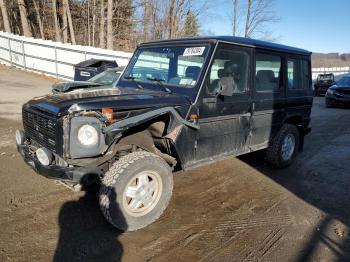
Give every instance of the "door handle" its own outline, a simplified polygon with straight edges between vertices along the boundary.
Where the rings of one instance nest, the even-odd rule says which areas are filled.
[[[255,102],[252,102],[251,108],[250,109],[250,113],[251,111],[252,115],[255,110]]]

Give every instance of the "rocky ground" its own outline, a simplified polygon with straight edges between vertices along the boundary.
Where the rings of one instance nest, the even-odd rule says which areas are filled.
[[[99,210],[96,191],[75,193],[64,187],[37,175],[25,165],[15,148],[14,132],[20,125],[20,104],[31,97],[49,92],[51,82],[44,78],[17,70],[1,67],[0,72],[0,226],[0,261],[111,261],[206,261],[350,261],[350,240],[349,236],[350,210],[350,109],[327,109],[324,105],[324,98],[315,98],[312,116],[312,133],[306,137],[305,149],[290,168],[276,171],[264,163],[264,155],[260,152],[215,163],[211,165],[175,174],[175,186],[172,201],[162,217],[147,228],[134,232],[123,233],[115,229],[106,222]]]

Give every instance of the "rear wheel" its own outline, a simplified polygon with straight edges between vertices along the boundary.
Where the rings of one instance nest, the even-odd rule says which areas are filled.
[[[173,179],[171,170],[168,164],[160,157],[151,153],[143,151],[139,151],[126,155],[116,162],[107,172],[102,182],[100,192],[100,205],[102,212],[107,220],[113,225],[118,228],[125,231],[133,231],[144,227],[155,221],[163,212],[166,208],[171,198],[173,187]]]
[[[296,126],[291,124],[284,124],[276,136],[271,143],[267,151],[266,157],[269,163],[278,168],[281,168],[289,166],[295,158],[298,151],[299,145],[299,132]]]

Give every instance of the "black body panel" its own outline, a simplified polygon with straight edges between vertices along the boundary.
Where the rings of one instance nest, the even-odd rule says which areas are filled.
[[[305,50],[255,40],[232,37],[216,37],[159,41],[142,44],[142,48],[174,44],[185,45],[193,43],[210,45],[208,59],[204,62],[196,83],[191,90],[185,87],[183,93],[172,92],[175,88],[167,92],[162,83],[139,82],[121,77],[117,88],[107,88],[65,93],[53,94],[33,99],[23,106],[23,120],[26,134],[29,138],[60,156],[64,155],[66,149],[64,145],[75,132],[70,133],[72,118],[84,113],[92,113],[100,116],[103,108],[112,109],[117,116],[116,122],[103,121],[107,126],[101,129],[101,135],[105,136],[103,142],[106,149],[124,135],[143,131],[152,120],[167,116],[170,121],[162,136],[156,138],[165,140],[174,151],[172,156],[178,160],[181,167],[185,169],[232,155],[239,155],[266,148],[285,122],[297,125],[302,137],[310,131],[310,116],[313,99],[311,77],[311,53]],[[93,150],[79,159],[81,148],[77,148],[74,159],[78,166],[101,159],[105,160],[104,155],[108,151],[99,150],[99,155],[93,156]],[[71,170],[38,167],[35,161],[20,148],[27,162],[32,162],[39,173],[55,173],[54,177],[65,176],[66,172],[70,174]],[[278,68],[271,69],[271,64],[263,62],[258,66],[256,62],[258,54],[279,56],[280,60]],[[216,57],[219,50],[231,52],[232,59],[221,54]],[[291,61],[297,61],[294,68],[289,68]],[[264,85],[260,84],[268,77],[272,77]],[[218,91],[211,90],[212,86],[219,86]],[[80,128],[81,122],[75,126],[76,131]],[[33,112],[38,115],[32,116],[26,112]],[[225,87],[232,85],[232,92]],[[267,90],[258,89],[258,84]],[[124,113],[120,119],[118,113]],[[297,79],[302,74],[304,79]]]

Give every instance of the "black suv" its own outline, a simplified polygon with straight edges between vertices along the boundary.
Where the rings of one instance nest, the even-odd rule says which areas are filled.
[[[17,146],[25,161],[38,173],[49,178],[58,179],[74,187],[85,186],[100,181],[100,203],[103,214],[110,223],[123,230],[134,230],[144,227],[157,219],[169,204],[173,188],[173,170],[184,170],[232,156],[236,156],[259,150],[266,149],[266,159],[274,166],[280,168],[290,165],[298,152],[302,150],[304,137],[310,130],[310,115],[313,99],[311,75],[310,51],[249,39],[233,37],[208,37],[150,42],[142,44],[138,47],[115,87],[82,90],[78,92],[53,94],[35,98],[23,106],[23,131],[16,131]]]
[[[314,88],[315,96],[319,96],[324,95],[327,93],[329,87],[330,87],[335,84],[334,78],[334,74],[332,73],[328,73],[330,74],[319,74],[317,78],[315,85],[314,83]]]

